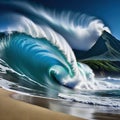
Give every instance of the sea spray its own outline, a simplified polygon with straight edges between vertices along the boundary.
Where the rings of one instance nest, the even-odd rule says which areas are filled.
[[[1,1],[1,5],[5,7],[2,8],[6,8],[8,9],[2,10],[6,12],[6,16],[8,16],[11,14],[15,14],[10,18],[14,18],[14,21],[17,20],[15,21],[19,20],[14,17],[17,15],[21,15],[22,17],[24,16],[26,17],[37,24],[38,25],[45,25],[51,27],[51,29],[57,32],[62,36],[63,36],[73,49],[82,50],[89,50],[96,42],[98,38],[102,33],[105,29],[108,32],[110,32],[110,29],[106,26],[104,24],[101,20],[93,16],[89,16],[89,15],[78,12],[79,13],[75,13],[71,11],[65,11],[59,12],[56,10],[51,10],[47,8],[45,8],[41,5],[35,5],[37,4],[32,5],[29,3],[25,1],[24,2],[18,1],[9,2]],[[4,16],[2,19],[3,19],[4,22]],[[7,7],[8,6],[10,7]],[[13,9],[14,8],[16,9]]]
[[[82,50],[88,50],[95,44],[97,40],[104,30],[105,30],[110,33],[110,29],[103,24],[102,20],[95,18],[97,17],[87,15],[87,14],[76,13],[72,12],[68,12],[64,11],[60,13],[58,13],[55,11],[46,10],[43,8],[41,9],[36,9],[39,10],[38,15],[43,18],[44,18],[47,24],[51,26],[54,30],[61,34],[67,41],[73,49]]]

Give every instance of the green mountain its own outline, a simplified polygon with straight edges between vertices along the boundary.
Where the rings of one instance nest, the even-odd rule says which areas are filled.
[[[94,72],[96,76],[98,76],[101,77],[99,76],[103,77],[107,76],[116,77],[120,77],[120,61],[113,61],[99,60],[89,60],[85,61],[81,61],[84,63],[90,66]]]
[[[118,40],[113,36],[109,33],[105,31],[104,30],[101,36],[100,36],[95,44],[90,50],[86,51],[74,50],[74,52],[76,56],[77,59],[86,60],[106,60],[115,61],[119,61],[120,59],[120,41]]]
[[[104,30],[101,36],[100,36],[95,44],[90,50],[86,51],[74,50],[74,52],[78,61],[82,61],[84,63],[89,65],[93,70],[96,76],[102,76],[100,77],[107,76],[120,76],[120,41],[118,40],[113,36],[109,33],[105,31]]]

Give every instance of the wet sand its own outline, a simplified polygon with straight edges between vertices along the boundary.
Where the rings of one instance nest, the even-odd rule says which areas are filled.
[[[3,89],[1,87],[0,89],[0,120],[83,120],[80,118],[76,117],[62,113],[49,110],[45,108],[38,106],[34,105],[21,101],[16,100],[12,98],[12,95],[14,95],[14,93]]]

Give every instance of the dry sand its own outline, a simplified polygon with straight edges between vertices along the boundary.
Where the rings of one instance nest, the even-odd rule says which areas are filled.
[[[84,120],[82,119],[68,115],[64,114],[65,113],[54,112],[45,108],[40,107],[38,106],[23,102],[16,100],[11,97],[10,96],[14,93],[5,90],[1,88],[0,89],[0,120]]]

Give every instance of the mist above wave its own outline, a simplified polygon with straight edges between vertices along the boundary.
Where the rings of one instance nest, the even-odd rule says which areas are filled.
[[[37,24],[38,25],[42,25],[49,26],[52,30],[57,32],[62,36],[63,36],[68,43],[69,43],[72,48],[80,50],[89,50],[96,42],[98,38],[102,33],[102,31],[106,30],[106,31],[110,32],[110,29],[106,26],[104,24],[101,20],[93,16],[88,16],[90,15],[80,13],[76,13],[69,11],[56,12],[58,11],[56,10],[52,10],[45,8],[40,5],[33,4],[34,2],[31,4],[26,1],[17,1],[9,2],[1,1],[1,5],[4,6],[5,6],[8,8],[3,9],[3,11],[10,11],[6,13],[8,14],[11,13],[19,14],[26,17]],[[6,6],[10,6],[8,7]]]

